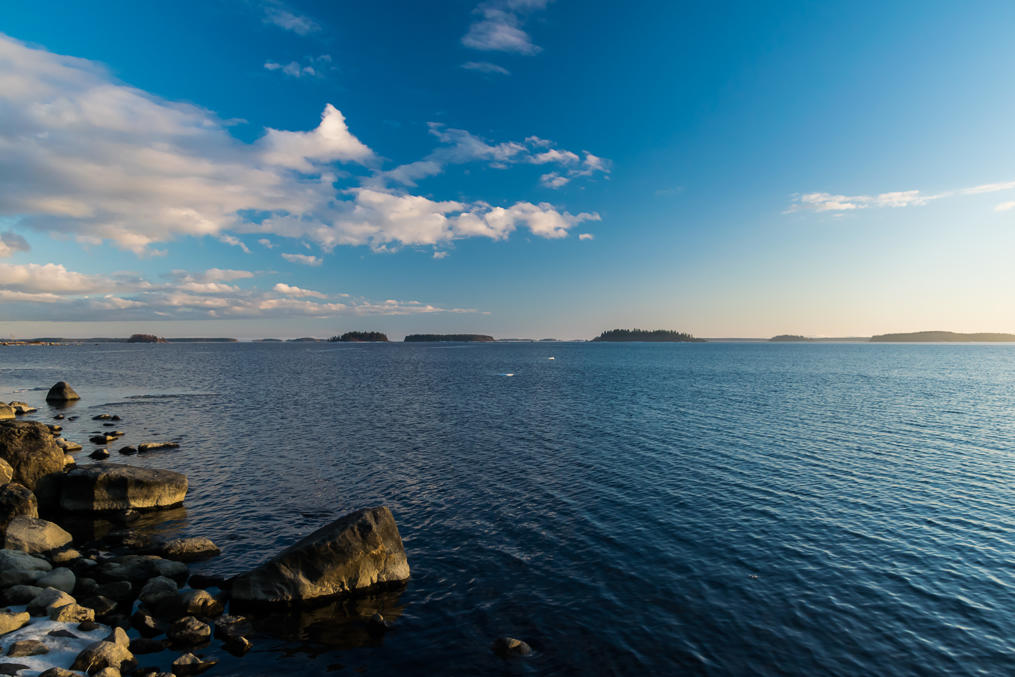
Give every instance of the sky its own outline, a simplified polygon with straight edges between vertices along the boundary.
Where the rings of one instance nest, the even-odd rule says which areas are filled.
[[[590,338],[613,327],[667,328],[707,337],[854,336],[918,330],[1015,331],[1015,40],[1012,2],[610,2],[563,0],[312,2],[289,0],[209,0],[166,3],[6,1],[0,4],[0,336],[127,336],[323,337],[358,329],[389,333],[474,332],[506,337]]]

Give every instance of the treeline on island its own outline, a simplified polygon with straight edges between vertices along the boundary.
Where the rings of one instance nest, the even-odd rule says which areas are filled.
[[[409,334],[404,339],[405,342],[492,342],[495,340],[492,336],[477,334]]]
[[[669,330],[614,329],[603,332],[591,341],[595,342],[705,342],[705,339],[697,338],[688,333]]]
[[[869,342],[1015,342],[1015,334],[1005,333],[960,333],[945,331],[923,331],[921,332],[886,334],[872,336]]]
[[[333,342],[389,342],[388,338],[385,333],[372,331],[350,331],[338,336],[333,336],[327,340]]]

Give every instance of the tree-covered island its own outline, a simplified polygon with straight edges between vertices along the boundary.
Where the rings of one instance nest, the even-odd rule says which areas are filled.
[[[331,342],[389,342],[388,337],[383,332],[367,331],[350,331],[338,336],[333,336],[327,340]]]
[[[598,337],[591,340],[595,342],[705,342],[705,339],[697,338],[688,333],[669,330],[614,329],[602,332]]]
[[[404,342],[492,342],[495,340],[492,336],[476,334],[413,334],[405,336]]]

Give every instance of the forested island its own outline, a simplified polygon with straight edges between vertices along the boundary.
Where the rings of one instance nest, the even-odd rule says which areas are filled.
[[[495,340],[492,336],[476,334],[409,334],[404,339],[405,342],[492,342]]]
[[[796,335],[784,334],[772,337],[769,341],[772,342],[809,342],[813,340],[801,335]]]
[[[1015,334],[1005,333],[960,333],[944,331],[922,331],[920,332],[884,334],[872,336],[869,342],[1015,342]]]
[[[388,337],[383,332],[350,331],[338,336],[333,336],[327,340],[330,342],[389,342]]]
[[[602,332],[598,337],[591,340],[595,342],[705,342],[704,339],[697,338],[688,333],[669,330],[614,329]]]

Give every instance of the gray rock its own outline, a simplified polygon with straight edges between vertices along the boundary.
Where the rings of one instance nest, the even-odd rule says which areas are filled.
[[[141,584],[151,578],[158,576],[163,576],[177,580],[184,580],[187,576],[189,571],[186,564],[151,555],[125,555],[103,563],[97,568],[101,577],[114,580],[126,580],[134,583]]]
[[[13,518],[7,526],[5,536],[4,545],[6,549],[21,551],[34,554],[48,552],[62,548],[71,543],[72,538],[70,534],[55,523],[35,517],[19,515]]]
[[[220,549],[208,538],[200,537],[190,537],[173,539],[161,544],[156,547],[156,552],[164,557],[179,561],[186,562],[198,561],[215,557],[221,553]]]
[[[69,631],[61,628],[50,631],[46,634],[49,636],[72,639],[78,640],[83,638]]]
[[[22,664],[11,662],[0,663],[0,675],[16,675],[23,670],[29,669],[29,666]]]
[[[29,623],[31,615],[27,612],[14,612],[7,610],[2,610],[0,613],[0,635],[4,635],[20,628]]]
[[[495,640],[492,645],[492,651],[499,656],[507,658],[527,656],[532,653],[531,647],[523,641],[509,637],[502,637]]]
[[[50,563],[44,559],[30,555],[24,552],[2,549],[0,553],[0,588],[22,584],[32,584],[39,577],[52,569]]]
[[[37,579],[36,584],[41,587],[51,587],[69,593],[74,591],[76,583],[76,578],[74,574],[70,569],[63,567],[56,568]]]
[[[64,402],[81,399],[80,397],[68,383],[61,381],[50,388],[45,399],[49,402]]]
[[[204,590],[194,589],[183,591],[180,596],[181,609],[183,613],[190,615],[206,617],[213,617],[221,615],[223,611],[223,603]]]
[[[76,602],[75,598],[63,591],[52,587],[46,588],[27,604],[27,611],[34,616],[43,616],[47,615],[47,609],[52,606],[57,607]]]
[[[178,584],[173,580],[163,576],[155,576],[147,581],[139,593],[139,600],[147,607],[151,609],[157,608],[161,604],[170,599],[175,599],[178,591]]]
[[[233,600],[241,602],[290,604],[342,595],[405,582],[409,577],[410,571],[403,545],[391,512],[386,506],[358,511],[339,519],[307,536],[258,567],[233,579],[230,593]]]
[[[118,601],[125,601],[133,598],[134,594],[134,587],[130,581],[126,580],[119,580],[106,583],[96,586],[95,593]]]
[[[89,646],[77,656],[71,667],[72,670],[81,670],[93,674],[106,667],[111,667],[122,670],[130,665],[133,660],[133,655],[126,646],[122,646],[112,642],[100,641]]]
[[[14,471],[10,464],[6,460],[0,459],[0,484],[5,484],[11,482],[13,478]]]
[[[11,644],[6,655],[9,657],[18,657],[40,655],[49,653],[49,649],[42,641],[29,639],[17,641]]]
[[[62,483],[60,498],[60,505],[63,509],[74,512],[95,512],[156,509],[172,507],[182,503],[187,493],[188,483],[185,475],[167,470],[158,470],[118,464],[108,463],[75,467],[67,473]]]
[[[172,670],[175,675],[182,677],[199,674],[207,670],[216,664],[217,660],[211,659],[204,661],[192,653],[187,653],[174,660],[172,664]]]
[[[174,645],[181,646],[191,646],[207,642],[211,636],[211,627],[207,624],[192,616],[186,616],[174,622],[167,632],[167,636]]]
[[[9,481],[0,486],[0,535],[4,534],[9,523],[17,516],[38,518],[38,505],[36,497],[32,491],[20,484]]]
[[[4,591],[4,600],[6,604],[15,605],[27,604],[45,590],[41,587],[30,585],[14,585]]]
[[[64,452],[56,444],[53,436],[44,424],[33,421],[2,421],[0,425],[0,457],[12,467],[13,473],[12,480],[34,490],[38,482],[47,475],[62,472]]]

